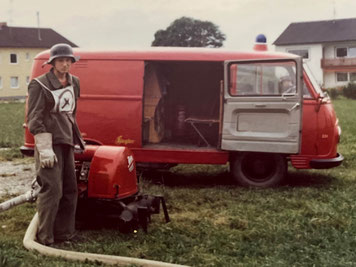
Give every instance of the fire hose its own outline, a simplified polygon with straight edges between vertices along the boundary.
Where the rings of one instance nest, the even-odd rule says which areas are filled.
[[[31,222],[25,234],[23,241],[24,246],[29,250],[34,250],[42,254],[49,256],[61,257],[67,259],[71,260],[84,261],[101,262],[107,264],[113,265],[126,266],[130,264],[135,264],[139,266],[146,267],[182,267],[185,265],[180,265],[150,260],[118,256],[99,254],[70,251],[53,248],[42,245],[35,241],[36,234],[38,226],[38,214],[36,213]]]
[[[32,219],[27,229],[23,240],[23,244],[25,248],[31,251],[36,251],[44,255],[64,258],[69,260],[84,261],[101,262],[105,264],[113,265],[126,266],[130,264],[133,264],[144,267],[183,267],[184,265],[173,264],[157,261],[134,258],[119,256],[109,255],[90,253],[71,251],[48,247],[36,242],[36,235],[39,223],[38,214],[37,212]],[[0,212],[7,210],[22,203],[35,201],[40,190],[40,187],[34,179],[30,190],[24,194],[4,202],[0,204]]]
[[[27,202],[33,202],[35,201],[40,190],[40,187],[35,178],[32,182],[31,186],[31,190],[30,190],[25,193],[21,195],[6,201],[2,203],[0,203],[0,212],[7,210],[13,207],[21,204]]]

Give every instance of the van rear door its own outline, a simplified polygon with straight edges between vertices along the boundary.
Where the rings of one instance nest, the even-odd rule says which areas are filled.
[[[224,103],[221,148],[225,150],[237,151],[269,152],[294,154],[300,151],[302,116],[302,62],[300,57],[289,59],[273,59],[253,61],[226,61],[224,65]]]

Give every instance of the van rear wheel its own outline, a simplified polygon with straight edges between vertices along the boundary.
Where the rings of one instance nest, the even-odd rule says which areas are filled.
[[[246,152],[242,152],[234,156],[230,162],[230,166],[233,179],[241,185],[247,187],[273,187],[279,185],[285,177],[287,172],[287,162],[284,156],[279,154],[265,153]]]

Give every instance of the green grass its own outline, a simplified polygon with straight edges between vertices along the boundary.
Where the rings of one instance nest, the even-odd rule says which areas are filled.
[[[140,231],[136,234],[121,234],[115,229],[110,228],[86,230],[82,232],[89,241],[76,245],[73,249],[90,252],[142,258],[171,262],[193,266],[347,266],[356,266],[356,157],[356,128],[354,116],[356,109],[356,100],[339,99],[333,101],[343,131],[339,151],[346,157],[343,166],[328,170],[308,170],[298,171],[291,168],[285,186],[272,189],[248,189],[237,186],[231,182],[226,166],[188,165],[179,165],[170,172],[144,174],[140,187],[144,193],[163,194],[166,198],[171,220],[168,224],[164,223],[163,215],[153,215],[148,234]],[[99,266],[99,264],[69,262],[64,260],[47,257],[27,251],[20,244],[27,226],[35,210],[34,204],[26,204],[0,214],[0,267],[2,258],[11,263],[9,267],[17,263],[26,262],[25,266]]]
[[[4,102],[0,102],[0,121],[1,125],[0,138],[0,160],[11,160],[15,158],[21,158],[22,156],[19,150],[19,146],[23,145],[24,139],[24,130],[22,126],[24,122],[25,108],[25,104],[18,102],[9,102],[11,103]]]
[[[356,109],[356,101],[343,99],[341,100],[333,101],[335,109],[336,109],[338,118],[339,118],[339,123],[342,129],[341,142],[339,148],[341,152],[345,157],[345,161],[343,165],[344,168],[348,168],[350,167],[353,171],[354,176],[356,176],[355,170],[356,154],[356,121],[354,116]]]

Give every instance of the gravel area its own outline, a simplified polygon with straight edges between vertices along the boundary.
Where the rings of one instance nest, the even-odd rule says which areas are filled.
[[[19,195],[24,193],[31,189],[31,184],[35,176],[34,163],[27,161],[7,161],[1,162],[0,160],[0,198],[9,195]]]

